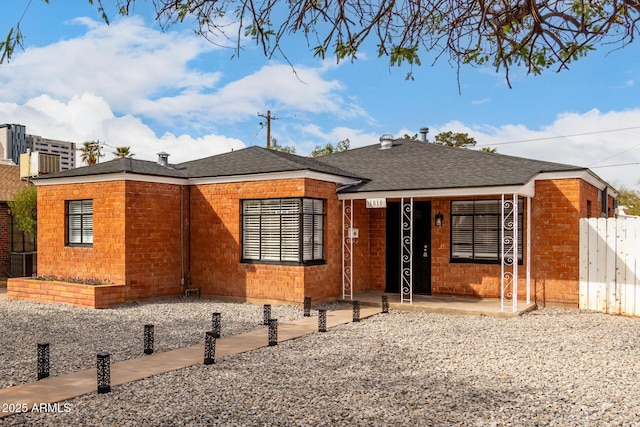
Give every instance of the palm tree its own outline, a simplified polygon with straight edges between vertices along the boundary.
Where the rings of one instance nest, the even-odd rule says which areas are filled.
[[[116,152],[114,153],[114,157],[117,158],[133,157],[134,154],[130,152],[130,147],[128,146],[123,146],[121,147],[116,147]]]
[[[80,149],[81,155],[81,161],[85,162],[88,165],[93,165],[97,163],[100,148],[99,147],[99,141],[86,141]]]

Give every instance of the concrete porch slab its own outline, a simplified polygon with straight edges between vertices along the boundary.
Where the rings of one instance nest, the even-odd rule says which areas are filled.
[[[421,311],[445,314],[451,314],[487,316],[508,318],[521,316],[523,314],[536,309],[536,303],[531,303],[527,304],[526,301],[519,300],[517,306],[517,310],[513,312],[512,301],[505,302],[503,311],[500,299],[463,297],[446,295],[414,295],[412,303],[405,302],[401,303],[399,294],[387,293],[380,291],[366,291],[354,293],[353,299],[360,301],[362,305],[368,305],[381,306],[381,298],[383,294],[388,296],[390,309],[410,311]],[[342,300],[339,301],[350,302],[350,300]]]

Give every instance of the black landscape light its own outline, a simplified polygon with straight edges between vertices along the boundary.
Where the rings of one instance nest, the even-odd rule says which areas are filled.
[[[111,390],[110,381],[110,357],[109,353],[105,352],[101,352],[97,354],[97,390],[98,394],[110,393]]]
[[[154,324],[144,324],[144,354],[151,355],[154,351]]]
[[[214,331],[207,331],[205,337],[205,345],[204,364],[206,365],[215,364],[215,355],[216,339]]]
[[[268,324],[268,345],[271,346],[276,346],[278,343],[278,320],[276,319],[269,319]]]
[[[37,343],[37,380],[40,380],[49,377],[50,365],[50,358],[49,343]]]
[[[325,309],[319,309],[318,312],[318,331],[321,332],[325,332],[327,331],[326,326],[326,318],[327,310]]]
[[[220,338],[221,332],[221,314],[222,313],[216,312],[212,314],[212,327],[211,331],[213,332],[214,336],[214,338]]]

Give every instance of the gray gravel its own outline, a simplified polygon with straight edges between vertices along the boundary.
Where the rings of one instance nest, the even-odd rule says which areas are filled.
[[[31,413],[0,419],[2,425],[42,425],[63,426],[106,425],[124,426],[233,425],[296,426],[300,425],[339,426],[598,426],[603,425],[640,426],[640,320],[568,309],[548,308],[519,318],[505,319],[396,311],[278,345],[221,359],[214,365],[200,365],[116,387],[108,394],[91,394],[69,401],[68,413]],[[182,309],[164,307],[160,312],[177,313]],[[164,320],[170,323],[170,314],[164,314]]]

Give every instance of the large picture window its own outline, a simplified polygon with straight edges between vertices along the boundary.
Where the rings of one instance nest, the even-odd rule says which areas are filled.
[[[475,201],[451,201],[451,262],[499,263],[501,254],[501,202],[497,200],[479,200]],[[518,206],[518,255],[518,262],[522,263],[523,219],[523,201],[519,199]]]
[[[66,211],[67,213],[67,245],[72,246],[92,246],[93,242],[93,200],[75,200],[73,201],[67,201]]]
[[[305,198],[289,198],[282,199],[243,200],[242,205],[242,224],[243,228],[242,255],[243,261],[271,262],[282,263],[316,264],[324,261],[324,200]]]

